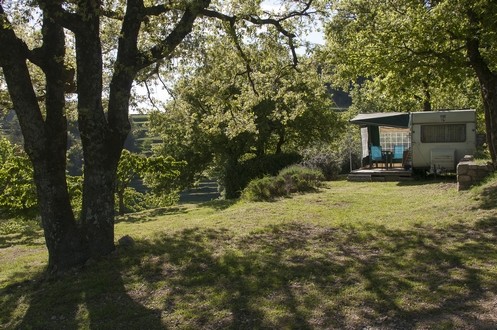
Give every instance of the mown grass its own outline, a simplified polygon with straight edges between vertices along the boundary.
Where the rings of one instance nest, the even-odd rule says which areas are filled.
[[[87,328],[104,329],[266,329],[364,328],[399,329],[495,328],[497,324],[497,211],[497,179],[469,192],[457,192],[453,182],[425,181],[373,183],[330,182],[318,193],[299,195],[268,203],[251,203],[220,201],[133,214],[120,219],[116,226],[116,238],[129,234],[137,241],[133,247],[118,247],[115,254],[56,280],[45,280],[43,274],[46,253],[41,239],[20,240],[0,249],[0,328],[61,329]]]

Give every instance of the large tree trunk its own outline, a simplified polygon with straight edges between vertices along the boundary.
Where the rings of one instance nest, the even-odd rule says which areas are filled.
[[[78,101],[78,119],[83,148],[84,162],[83,205],[82,203],[81,221],[84,232],[89,242],[90,253],[92,257],[99,257],[108,254],[114,250],[114,204],[115,180],[117,165],[122,147],[119,143],[111,143],[112,138],[102,104],[102,54],[100,38],[100,25],[98,13],[98,2],[88,1],[80,4],[80,12],[89,16],[81,19],[85,20],[85,28],[76,30],[76,50]]]
[[[232,199],[240,197],[240,175],[238,165],[237,156],[230,155],[227,160],[225,166],[224,172],[224,177],[225,199]]]
[[[67,137],[66,122],[63,111],[64,105],[64,66],[57,58],[63,58],[65,50],[63,29],[46,18],[44,22],[43,38],[44,47],[37,50],[33,56],[32,60],[38,63],[46,75],[46,117],[43,118],[35,95],[26,63],[27,54],[27,48],[14,34],[5,22],[0,22],[0,44],[4,47],[1,56],[1,63],[11,99],[18,117],[25,141],[25,149],[31,159],[34,169],[34,175],[45,238],[49,254],[49,272],[61,271],[83,263],[88,257],[87,243],[80,232],[72,211],[65,178]]]
[[[497,74],[491,71],[488,65],[479,50],[479,40],[476,38],[471,38],[466,42],[467,51],[471,66],[472,66],[479,80],[485,115],[486,130],[487,142],[492,161],[495,167],[497,164]]]
[[[79,226],[76,224],[69,199],[65,178],[65,172],[52,168],[53,161],[34,161],[35,175],[35,179],[38,195],[38,200],[45,237],[46,244],[49,252],[49,258],[48,267],[50,273],[62,272],[75,266],[83,264],[89,257],[89,253],[87,241],[82,235]]]

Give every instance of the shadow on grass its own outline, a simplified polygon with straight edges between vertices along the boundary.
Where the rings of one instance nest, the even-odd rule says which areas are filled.
[[[472,226],[461,223],[443,229],[420,225],[408,230],[395,230],[373,225],[354,225],[332,228],[300,223],[270,226],[239,237],[225,229],[189,229],[174,233],[159,234],[153,239],[140,241],[125,254],[99,262],[78,275],[71,275],[59,281],[37,286],[31,283],[2,292],[2,314],[9,318],[19,301],[29,306],[20,328],[123,328],[261,329],[270,328],[307,329],[376,327],[385,329],[452,328],[490,329],[495,327],[497,286],[495,281],[497,253],[497,218],[487,218]]]
[[[484,209],[493,209],[497,207],[497,184],[493,184],[495,185],[490,185],[485,187],[479,195],[480,203],[480,207]]]
[[[238,199],[231,199],[229,200],[214,200],[206,202],[199,204],[199,207],[210,208],[219,211],[225,210],[233,205],[238,202]]]
[[[190,229],[173,235],[161,235],[152,241],[140,242],[139,249],[145,258],[140,270],[147,288],[168,287],[162,307],[167,313],[166,324],[172,324],[173,320],[189,328],[230,328],[234,329],[277,328],[309,329],[314,328],[360,328],[367,325],[407,329],[433,326],[490,328],[494,326],[495,314],[486,319],[487,311],[477,306],[491,294],[497,294],[494,265],[497,258],[497,219],[487,219],[474,228],[460,225],[442,230],[426,227],[421,227],[408,231],[398,231],[376,226],[340,228],[325,228],[296,223],[291,225],[273,226],[244,237],[233,237],[229,232],[221,230]]]
[[[5,221],[3,221],[0,225],[4,228],[0,228],[0,248],[4,248],[9,247],[15,245],[41,245],[40,241],[43,237],[43,232],[39,224],[33,221],[29,222],[22,222],[22,220],[15,220],[10,224]],[[5,228],[9,226],[15,226],[12,230]]]
[[[1,299],[0,328],[25,329],[166,329],[160,320],[160,311],[147,308],[132,298],[125,287],[121,274],[121,264],[119,260],[111,258],[104,260],[87,267],[80,273],[67,274],[56,280],[45,279],[43,274],[38,274],[33,280],[15,284],[0,290]],[[23,305],[28,307],[23,314]]]
[[[161,216],[186,213],[187,212],[187,208],[180,206],[175,207],[169,207],[159,208],[133,213],[126,214],[116,217],[116,223],[122,222],[133,223],[139,223],[158,220],[156,218]]]
[[[445,177],[419,178],[415,178],[411,180],[406,180],[400,181],[396,184],[399,186],[413,186],[434,185],[438,185],[442,184],[453,185],[457,184],[457,181],[455,177],[449,176],[450,177]]]

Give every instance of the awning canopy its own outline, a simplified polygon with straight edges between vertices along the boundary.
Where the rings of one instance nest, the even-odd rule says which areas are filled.
[[[358,125],[367,126],[382,126],[404,128],[409,128],[409,113],[386,112],[388,113],[374,113],[358,114],[357,116],[350,120],[350,122]]]

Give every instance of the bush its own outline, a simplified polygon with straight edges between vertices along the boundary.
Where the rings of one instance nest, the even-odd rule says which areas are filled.
[[[242,190],[248,185],[251,180],[265,176],[276,176],[281,169],[301,161],[302,157],[296,153],[279,153],[281,154],[266,155],[262,157],[252,158],[239,163],[235,166],[226,168],[223,176],[221,176],[221,181],[225,189],[225,197],[229,199],[239,197]]]
[[[311,169],[302,166],[294,165],[281,170],[278,176],[272,177],[267,176],[259,179],[252,180],[242,192],[242,198],[251,201],[269,201],[275,199],[273,198],[288,196],[293,193],[314,191],[319,187],[324,179],[323,175],[319,170]]]
[[[276,177],[267,177],[269,176],[258,179],[252,180],[242,192],[242,198],[247,200],[254,201],[262,201],[271,200],[275,195],[279,195],[275,190],[277,186],[276,181]]]
[[[309,153],[301,164],[301,165],[312,169],[317,169],[321,171],[324,176],[326,180],[332,180],[337,178],[341,171],[341,165],[344,160],[335,153],[321,152],[310,155]]]
[[[285,188],[289,193],[302,192],[306,192],[314,190],[320,186],[321,182],[325,180],[323,173],[319,170],[306,167],[298,165],[294,165],[286,168],[281,171],[278,176],[284,179],[286,185]]]

